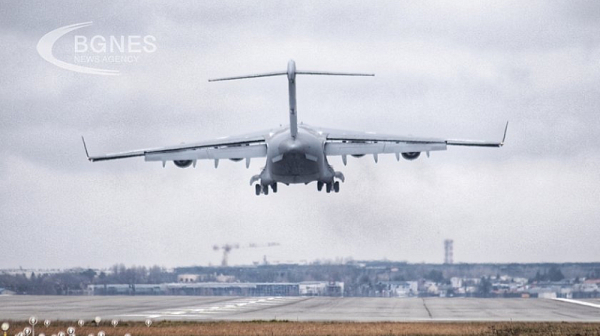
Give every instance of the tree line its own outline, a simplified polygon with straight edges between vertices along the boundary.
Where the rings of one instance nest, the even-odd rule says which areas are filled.
[[[25,274],[21,273],[11,274],[4,273],[0,275],[0,287],[18,294],[47,295],[57,295],[80,294],[91,284],[156,284],[172,282],[176,282],[177,278],[176,274],[167,271],[164,267],[156,266],[149,267],[141,266],[126,267],[122,264],[116,264],[107,271],[102,271],[98,272],[91,269],[85,269],[71,270],[59,273]]]

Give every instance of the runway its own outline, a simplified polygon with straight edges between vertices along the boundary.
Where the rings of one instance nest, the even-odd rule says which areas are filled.
[[[490,299],[468,298],[341,298],[319,297],[221,297],[181,296],[0,296],[0,320],[24,320],[35,314],[38,319],[67,320],[85,319],[90,320],[97,316],[107,319],[132,320],[184,320],[197,321],[226,320],[239,321],[262,320],[323,321],[353,321],[362,322],[385,321],[559,321],[578,322],[600,322],[600,306],[585,304],[585,302],[599,304],[597,300],[567,301],[544,299]]]

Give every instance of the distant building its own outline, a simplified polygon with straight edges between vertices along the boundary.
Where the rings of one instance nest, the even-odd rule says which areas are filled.
[[[16,294],[15,292],[8,290],[4,288],[0,288],[0,295],[12,295]]]
[[[198,282],[200,279],[200,275],[196,274],[181,274],[177,276],[177,282],[192,283]]]
[[[299,294],[305,296],[324,296],[327,289],[327,285],[329,285],[325,282],[310,282],[306,281],[308,282],[303,282],[299,284]]]
[[[554,291],[547,289],[542,289],[544,290],[537,291],[537,296],[538,298],[549,299],[553,299],[557,298],[557,293]],[[531,296],[531,293],[530,294]]]
[[[377,284],[381,287],[383,287],[387,295],[384,296],[395,297],[409,297],[418,295],[418,281],[382,281]]]
[[[171,283],[151,285],[134,284],[136,285],[118,284],[96,285],[88,285],[87,290],[87,295],[187,295],[210,296],[293,296],[308,295],[331,296],[343,296],[344,288],[344,282],[317,282],[295,283],[234,283],[212,282],[201,282],[185,281],[185,279],[191,280],[194,277],[183,277],[183,281],[176,283]]]
[[[450,279],[452,288],[456,289],[459,288],[463,287],[463,282],[462,278],[457,277],[453,277]]]
[[[217,282],[232,282],[236,281],[236,277],[232,275],[226,275],[220,274],[215,278]]]
[[[108,284],[104,285],[87,285],[87,294],[90,295],[160,295],[165,294],[165,290],[164,285],[154,284],[135,284],[131,285],[125,284]]]

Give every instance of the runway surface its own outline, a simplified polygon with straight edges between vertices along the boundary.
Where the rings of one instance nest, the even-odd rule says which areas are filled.
[[[328,321],[519,321],[541,321],[600,322],[600,306],[596,307],[577,300],[565,301],[545,299],[489,299],[467,298],[340,298],[318,297],[210,297],[188,296],[6,296],[0,296],[0,320],[22,320],[34,315],[40,319],[76,320],[81,319],[90,320],[97,316],[107,319],[116,318],[120,320],[144,320],[148,318],[156,320],[231,320],[242,321],[257,320]],[[586,302],[600,303],[594,299]]]

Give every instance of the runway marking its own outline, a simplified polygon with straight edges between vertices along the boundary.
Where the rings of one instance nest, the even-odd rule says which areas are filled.
[[[557,298],[553,299],[553,300],[565,302],[575,304],[592,307],[596,308],[600,308],[600,306],[599,304],[595,304],[583,301],[575,300],[571,299]]]
[[[254,307],[269,307],[284,304],[288,301],[301,299],[304,297],[277,297],[239,299],[226,302],[223,306],[214,306],[210,307],[204,306],[170,308],[157,311],[157,310],[134,314],[124,314],[118,316],[131,317],[140,317],[155,318],[168,317],[172,318],[179,317],[200,317],[204,315],[219,314],[224,314],[238,311],[242,312],[243,311],[252,309]]]
[[[426,304],[424,297],[422,300],[423,304],[423,305],[429,316],[429,318],[433,318],[431,313],[429,309]]]

